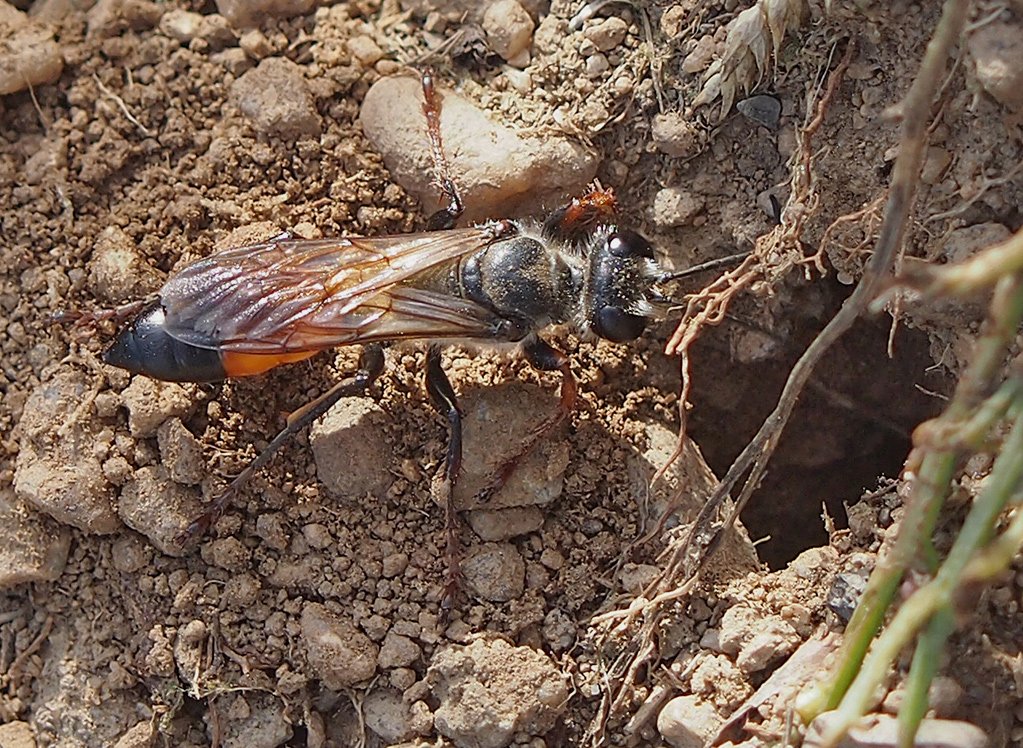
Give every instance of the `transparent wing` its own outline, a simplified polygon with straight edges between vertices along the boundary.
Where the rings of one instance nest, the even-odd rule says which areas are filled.
[[[166,314],[165,330],[175,338],[200,347],[251,353],[277,353],[325,349],[339,345],[388,340],[457,337],[493,337],[504,321],[483,306],[439,291],[425,290],[406,283],[415,276],[443,270],[444,265],[490,244],[499,234],[495,228],[486,226],[425,233],[379,237],[306,240],[286,239],[225,250],[189,265],[166,282],[159,295]]]

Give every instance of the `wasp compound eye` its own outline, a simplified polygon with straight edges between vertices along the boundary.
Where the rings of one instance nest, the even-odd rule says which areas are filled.
[[[628,313],[619,308],[611,306],[606,306],[598,311],[594,326],[594,332],[601,337],[609,341],[617,343],[624,343],[632,341],[640,337],[644,331],[648,321],[643,317]]]
[[[607,244],[609,252],[616,257],[623,258],[631,258],[642,257],[654,259],[654,253],[652,245],[638,233],[625,229],[619,229],[607,237]]]

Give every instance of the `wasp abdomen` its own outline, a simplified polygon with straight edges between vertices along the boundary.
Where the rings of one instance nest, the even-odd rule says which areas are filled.
[[[159,301],[147,308],[125,329],[120,333],[103,355],[104,362],[124,369],[164,381],[187,382],[206,382],[223,380],[228,376],[218,351],[188,344],[171,336],[164,327],[165,315]]]

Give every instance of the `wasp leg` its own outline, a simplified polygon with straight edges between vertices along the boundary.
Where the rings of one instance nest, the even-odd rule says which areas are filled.
[[[430,141],[436,182],[448,204],[431,215],[427,221],[427,231],[433,231],[453,228],[464,211],[464,206],[454,182],[450,175],[450,167],[444,152],[440,126],[440,103],[435,86],[432,71],[426,70],[421,73],[421,83],[424,101],[422,108],[426,120],[428,136]]]
[[[442,500],[445,514],[446,552],[446,575],[444,591],[441,603],[442,611],[451,610],[460,585],[460,550],[458,534],[459,528],[458,517],[453,498],[453,489],[461,468],[462,458],[462,414],[454,391],[442,367],[439,345],[429,345],[427,357],[426,387],[434,407],[447,418],[449,426],[449,436],[442,476],[439,484],[438,499]]]
[[[213,500],[205,511],[194,519],[189,524],[176,538],[178,544],[183,547],[207,532],[223,514],[232,499],[257,470],[267,464],[278,450],[287,440],[326,412],[342,398],[363,392],[375,381],[383,370],[384,362],[383,350],[379,345],[374,344],[365,346],[361,356],[359,368],[354,375],[337,383],[322,395],[288,415],[286,425],[274,438],[231,482],[222,494]]]
[[[520,462],[536,447],[538,443],[564,420],[574,409],[577,396],[577,382],[571,370],[569,356],[539,338],[533,338],[524,345],[523,352],[526,358],[533,367],[542,371],[559,371],[562,375],[560,398],[556,412],[552,416],[532,430],[517,452],[498,469],[490,481],[475,497],[476,504],[484,503],[505,484]]]

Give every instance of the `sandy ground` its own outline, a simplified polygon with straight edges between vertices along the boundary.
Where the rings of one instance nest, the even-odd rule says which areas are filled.
[[[343,402],[312,431],[285,447],[195,549],[174,542],[182,527],[282,427],[285,416],[352,371],[358,351],[345,348],[254,378],[219,385],[162,385],[103,365],[97,356],[111,327],[89,336],[51,322],[60,309],[98,309],[145,297],[183,264],[225,247],[292,230],[301,237],[400,233],[420,228],[437,200],[423,169],[429,144],[405,145],[400,109],[418,115],[418,101],[387,106],[370,143],[359,110],[377,81],[434,49],[479,18],[428,0],[408,4],[359,0],[317,9],[311,3],[276,3],[279,16],[247,18],[245,3],[106,1],[15,3],[34,18],[0,13],[0,743],[5,746],[688,745],[711,739],[757,745],[781,740],[793,689],[743,704],[791,654],[840,630],[878,549],[898,524],[905,485],[897,480],[913,426],[938,412],[969,352],[979,308],[910,309],[893,329],[890,315],[858,325],[826,358],[799,406],[759,494],[690,601],[665,608],[651,634],[640,619],[616,617],[663,571],[666,549],[770,410],[791,364],[860,276],[877,224],[898,133],[890,109],[906,91],[938,13],[928,4],[814,6],[782,36],[757,91],[769,91],[782,104],[766,124],[736,112],[719,118],[720,99],[694,109],[708,67],[743,3],[612,4],[574,31],[568,22],[580,8],[565,2],[525,4],[536,26],[522,43],[493,32],[444,48],[432,60],[458,118],[485,115],[528,154],[474,166],[471,136],[486,129],[456,118],[444,134],[473,218],[541,215],[597,177],[618,194],[622,222],[648,235],[664,264],[677,267],[751,248],[776,222],[807,107],[853,41],[856,49],[813,142],[814,203],[801,234],[807,256],[820,249],[825,272],[801,265],[735,299],[727,319],[692,349],[691,447],[660,483],[650,479],[670,459],[678,429],[679,363],[662,353],[671,322],[628,347],[583,340],[568,331],[554,338],[571,355],[582,401],[486,509],[463,512],[465,594],[443,622],[444,514],[431,498],[446,429],[423,390],[424,351],[414,345],[388,351],[388,369],[366,396]],[[959,258],[1020,228],[1022,158],[1018,87],[984,76],[992,55],[1019,60],[1023,10],[978,2],[968,44],[942,92],[906,254],[933,261]],[[934,701],[938,717],[973,721],[993,746],[1023,734],[1020,603],[1023,569],[982,594],[962,617]],[[444,357],[466,415],[466,486],[509,453],[557,403],[557,376],[540,375],[516,357],[452,349]],[[527,28],[521,15],[501,16],[500,28]],[[643,642],[653,647],[641,668],[629,669]]]

